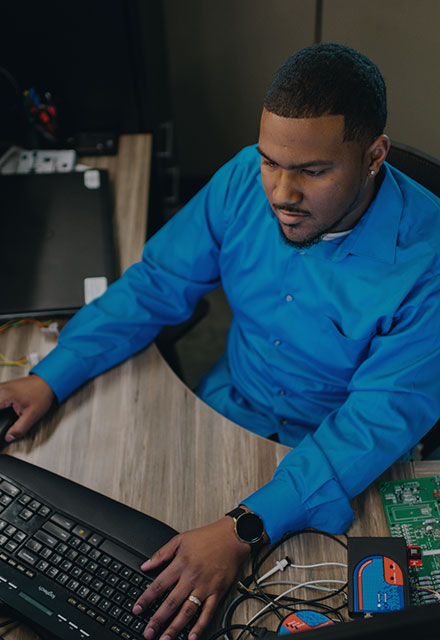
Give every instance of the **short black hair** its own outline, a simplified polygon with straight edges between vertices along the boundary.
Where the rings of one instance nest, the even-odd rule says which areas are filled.
[[[344,141],[355,140],[368,145],[385,130],[387,115],[386,88],[384,80],[378,68],[368,57],[349,47],[336,43],[321,43],[301,49],[288,58],[276,73],[265,99],[264,106],[268,111],[280,116],[294,118],[311,118],[326,115],[343,115],[345,120]]]

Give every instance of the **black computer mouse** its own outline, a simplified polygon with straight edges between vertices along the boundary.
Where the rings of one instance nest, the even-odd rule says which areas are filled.
[[[8,407],[0,410],[0,451],[10,443],[5,441],[4,438],[8,430],[14,423],[18,418],[17,414],[15,412],[12,407]]]

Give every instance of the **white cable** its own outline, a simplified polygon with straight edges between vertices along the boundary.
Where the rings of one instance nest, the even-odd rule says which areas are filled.
[[[279,571],[284,571],[286,567],[291,566],[288,558],[284,558],[276,562],[275,566],[266,573],[256,581],[256,584],[260,584],[261,582],[275,573]]]
[[[272,586],[285,585],[291,585],[295,586],[302,583],[291,581],[272,581],[270,582],[266,582],[261,585],[260,585],[263,589],[264,588]],[[328,587],[313,585],[310,584],[308,588],[318,590],[329,592],[331,592],[335,590],[333,589]],[[345,581],[344,584],[346,583]]]
[[[313,568],[323,566],[340,566],[346,568],[348,564],[337,562],[324,562],[322,563],[313,564],[307,565],[303,565],[289,564],[290,567],[295,568]]]
[[[256,619],[266,610],[271,607],[273,603],[277,601],[289,593],[300,588],[308,586],[312,584],[331,583],[346,584],[346,581],[338,580],[330,580],[325,579],[321,580],[316,580],[300,583],[290,588],[279,595],[273,601],[266,605],[245,624],[248,626]]]

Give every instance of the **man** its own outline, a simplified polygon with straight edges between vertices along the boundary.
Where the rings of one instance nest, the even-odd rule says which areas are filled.
[[[264,103],[258,145],[244,149],[215,175],[207,186],[145,246],[142,262],[135,265],[98,300],[81,310],[62,332],[58,347],[35,368],[31,377],[0,386],[0,406],[13,405],[20,417],[9,431],[9,439],[22,436],[48,408],[55,394],[60,402],[79,385],[147,345],[164,324],[177,323],[188,317],[201,296],[222,282],[233,312],[227,353],[202,381],[198,393],[207,403],[236,422],[264,436],[274,436],[293,448],[276,470],[273,480],[243,501],[243,507],[205,527],[178,535],[142,566],[146,571],[168,563],[133,608],[137,614],[168,588],[172,590],[143,633],[150,640],[163,627],[162,640],[172,640],[199,609],[201,614],[190,632],[189,640],[197,640],[252,547],[306,526],[342,533],[353,519],[349,501],[416,443],[440,416],[440,395],[436,365],[440,351],[439,288],[440,202],[433,195],[385,163],[390,142],[383,132],[386,120],[385,84],[376,66],[357,51],[335,44],[322,44],[297,52],[278,70]]]

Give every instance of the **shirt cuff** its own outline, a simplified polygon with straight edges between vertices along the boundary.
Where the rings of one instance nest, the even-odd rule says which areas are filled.
[[[70,351],[58,345],[29,372],[39,376],[49,385],[56,396],[60,403],[89,378],[84,362]]]

